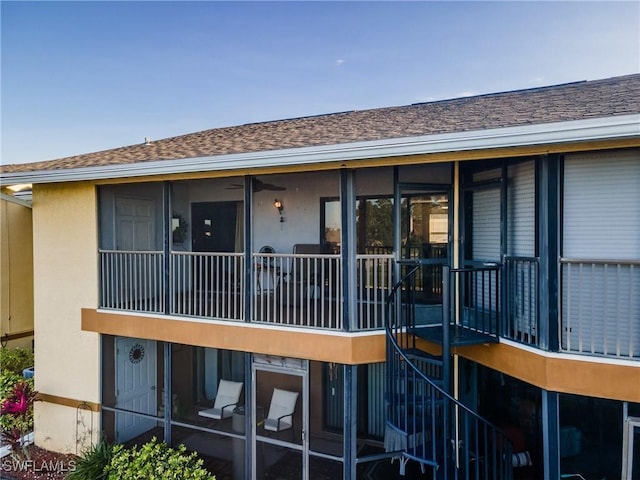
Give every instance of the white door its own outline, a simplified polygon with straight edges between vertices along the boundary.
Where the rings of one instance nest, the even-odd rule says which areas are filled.
[[[634,480],[640,478],[640,465],[637,463],[640,458],[640,417],[627,417],[625,424],[623,435],[622,470],[621,480]]]
[[[154,242],[154,205],[152,200],[140,198],[122,197],[116,197],[116,249],[130,251],[145,251],[153,250]]]
[[[157,414],[157,393],[156,384],[157,380],[156,367],[157,362],[155,341],[121,337],[115,337],[116,361],[116,408],[156,416]],[[157,421],[155,420],[121,412],[116,412],[116,442],[125,442],[156,426]]]
[[[120,306],[126,309],[137,309],[151,301],[158,302],[157,296],[158,292],[148,290],[149,286],[156,284],[156,278],[149,278],[149,269],[153,261],[148,255],[135,253],[137,252],[154,250],[154,237],[155,233],[154,220],[154,203],[149,199],[125,197],[116,197],[116,249],[120,251],[119,258],[114,267],[119,270],[116,277],[118,281],[117,291],[122,295]]]

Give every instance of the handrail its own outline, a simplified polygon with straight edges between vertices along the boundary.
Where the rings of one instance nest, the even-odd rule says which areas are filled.
[[[640,266],[640,260],[626,259],[590,259],[574,258],[560,257],[558,261],[562,264],[569,263],[580,263],[601,265],[602,264],[620,264],[629,265]]]
[[[440,474],[444,478],[457,478],[463,472],[466,479],[512,479],[512,445],[504,432],[456,399],[423,372],[399,344],[397,337],[410,335],[405,326],[398,326],[398,314],[400,306],[396,302],[403,285],[411,283],[411,278],[420,269],[420,262],[413,262],[414,266],[396,283],[387,298],[388,320],[386,325],[387,347],[387,365],[390,370],[387,376],[387,398],[390,403],[387,423],[396,431],[401,432],[402,453],[405,459],[412,459],[435,469],[444,468]],[[402,262],[408,266],[412,263]]]

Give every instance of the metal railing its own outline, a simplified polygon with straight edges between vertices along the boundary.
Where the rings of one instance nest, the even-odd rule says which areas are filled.
[[[170,257],[170,300],[169,313],[175,315],[234,320],[241,320],[245,319],[244,308],[244,258],[242,253],[229,253],[171,252]]]
[[[504,289],[505,307],[504,324],[501,330],[502,336],[523,343],[534,346],[540,346],[539,312],[538,307],[539,297],[538,293],[539,271],[539,259],[534,257],[506,256],[504,260]]]
[[[343,330],[343,294],[341,256],[336,254],[279,254],[256,253],[252,255],[253,283],[249,289],[245,284],[245,262],[243,253],[185,252],[170,252],[167,262],[163,252],[133,252],[100,250],[100,308],[116,309],[202,318],[210,318],[239,321],[245,320],[280,325]],[[352,328],[359,330],[383,329],[386,317],[385,300],[392,284],[393,272],[393,255],[357,255],[355,289],[357,297],[357,316]],[[252,312],[245,312],[245,295],[253,291]]]
[[[386,323],[386,313],[385,302],[393,284],[393,255],[356,255],[356,262],[357,314],[357,330],[383,329]]]
[[[450,296],[453,314],[443,318],[450,318],[450,325],[461,325],[479,333],[495,336],[501,336],[501,283],[500,279],[501,265],[493,263],[470,262],[465,268],[450,269],[450,280],[451,289]]]
[[[389,297],[389,316],[386,330],[387,336],[387,390],[386,395],[388,406],[385,446],[401,456],[401,474],[407,460],[413,460],[432,468],[434,478],[453,479],[513,479],[511,442],[502,431],[454,398],[441,387],[439,375],[432,379],[423,366],[426,357],[416,357],[415,343],[407,340],[410,336],[412,315],[406,301],[415,282],[413,278],[420,269],[418,265],[407,269],[406,275],[397,283]],[[443,310],[445,322],[455,324],[460,322],[449,319],[449,311],[454,317],[456,308],[449,310],[445,303]],[[435,367],[427,369],[438,372],[438,359],[431,357]],[[452,293],[447,291],[448,281],[443,295],[447,296]],[[439,362],[451,360],[446,357]],[[458,274],[469,273],[458,270]]]
[[[252,317],[254,321],[271,324],[340,330],[343,326],[342,313],[342,297],[341,264],[339,255],[313,254],[269,254],[257,253],[253,255],[254,281],[254,299]]]
[[[574,353],[581,353],[631,359],[640,358],[640,261],[572,259],[563,258],[560,262],[561,288],[559,334],[561,350]]]
[[[163,313],[165,308],[164,301],[165,289],[163,276],[164,268],[163,262],[164,256],[162,251],[131,251],[99,250],[100,290],[100,308],[142,312]]]

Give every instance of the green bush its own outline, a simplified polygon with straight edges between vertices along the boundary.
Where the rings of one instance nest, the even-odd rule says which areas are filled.
[[[34,354],[30,349],[22,348],[9,349],[5,347],[0,347],[0,367],[3,372],[7,371],[22,375],[22,371],[26,368],[34,366]]]
[[[106,480],[107,476],[105,469],[113,457],[114,446],[103,440],[85,452],[80,458],[76,460],[75,467],[66,477],[66,480]]]
[[[0,347],[0,404],[4,404],[5,401],[13,396],[17,385],[26,380],[23,378],[23,369],[34,366],[34,357],[33,353],[30,349],[20,348],[11,349],[4,347]],[[18,431],[29,431],[33,430],[33,409],[31,408],[23,414],[19,416],[4,414],[0,415],[0,433],[5,434]],[[34,391],[34,379],[26,379],[29,391]]]
[[[105,469],[108,480],[215,480],[215,476],[211,475],[203,466],[203,459],[198,459],[196,453],[188,454],[183,444],[174,449],[170,447],[165,443],[158,443],[155,437],[150,441],[139,448],[128,449],[119,444],[113,448],[113,457]]]
[[[17,383],[23,380],[23,376],[19,374],[7,370],[0,372],[0,402],[6,400],[13,392]]]

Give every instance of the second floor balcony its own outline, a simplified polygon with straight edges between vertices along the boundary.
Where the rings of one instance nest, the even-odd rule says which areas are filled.
[[[244,253],[228,253],[171,252],[167,255],[160,251],[117,251],[101,250],[99,254],[101,275],[100,308],[170,315],[184,317],[236,321],[249,321],[275,325],[338,330],[345,330],[343,312],[345,296],[342,281],[342,263],[339,254],[315,253],[252,253],[248,272]],[[393,279],[393,255],[358,255],[356,259],[356,322],[348,329],[359,330],[382,329],[385,324],[385,301]],[[305,244],[296,246],[296,250],[321,250],[321,245]]]
[[[207,320],[256,323],[275,326],[357,332],[383,329],[387,321],[386,298],[402,274],[402,262],[416,260],[422,264],[410,293],[420,306],[420,322],[463,324],[470,309],[488,316],[498,337],[544,350],[636,360],[640,358],[640,263],[636,260],[546,258],[530,255],[536,234],[531,208],[513,211],[506,216],[510,221],[522,214],[527,227],[508,235],[503,235],[498,206],[502,197],[493,190],[473,191],[464,196],[466,219],[461,219],[457,229],[470,232],[464,245],[454,245],[451,234],[454,218],[449,208],[450,179],[440,165],[428,169],[399,171],[397,185],[390,169],[377,169],[359,173],[358,181],[345,179],[336,171],[266,176],[260,182],[254,177],[245,177],[105,186],[100,187],[99,308]],[[489,263],[495,265],[495,278],[466,282],[459,278],[445,291],[442,268],[475,269]],[[421,173],[441,180],[439,184],[406,183]],[[463,307],[443,313],[443,299],[452,297]],[[542,268],[557,272],[557,282],[550,283]],[[350,181],[354,191],[350,198],[344,198],[344,184]],[[508,254],[511,243],[520,249],[522,255]],[[451,260],[457,248],[459,261]]]
[[[217,253],[141,251],[100,251],[100,308],[204,319],[244,322],[317,329],[361,331],[383,329],[388,316],[386,298],[394,284],[396,263],[392,254],[356,255],[356,276],[353,290],[355,309],[350,325],[346,326],[344,312],[347,291],[343,284],[343,264],[340,254],[320,253],[322,245],[297,245],[297,253],[251,253],[249,269],[243,253]],[[443,292],[443,265],[435,263],[423,267],[407,293],[419,306],[422,324],[436,324],[442,321],[442,297],[447,296],[462,307],[450,309],[449,324],[472,325],[482,317],[483,327],[498,337],[544,349],[544,330],[539,313],[540,295],[539,259],[507,256],[503,263],[490,266],[472,266],[455,273],[456,279]],[[640,359],[640,328],[638,292],[640,288],[640,265],[636,262],[581,260],[563,259],[560,264],[561,284],[558,306],[558,351],[628,359]],[[456,285],[458,294],[451,290]]]

